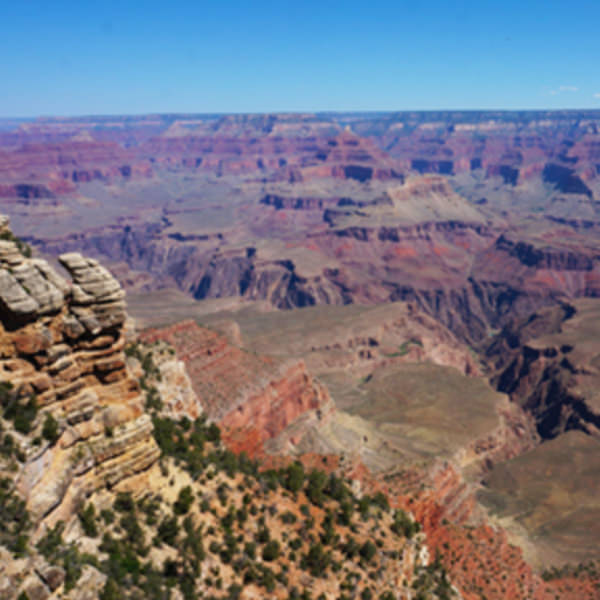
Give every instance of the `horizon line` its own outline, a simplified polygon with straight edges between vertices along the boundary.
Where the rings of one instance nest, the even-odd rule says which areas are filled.
[[[386,115],[417,113],[421,114],[434,113],[580,113],[600,113],[600,107],[590,107],[586,108],[473,108],[407,109],[364,109],[342,110],[329,109],[323,110],[242,111],[208,111],[194,112],[184,111],[146,112],[102,113],[56,114],[39,114],[32,116],[0,116],[0,121],[31,121],[49,119],[65,120],[90,118],[103,119],[119,117],[131,118],[150,117],[200,117],[251,116],[308,115],[312,116],[327,115],[359,115],[363,114]]]

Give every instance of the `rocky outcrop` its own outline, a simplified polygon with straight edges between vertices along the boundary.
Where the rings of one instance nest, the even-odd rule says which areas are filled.
[[[74,253],[61,256],[60,261],[73,279],[68,282],[43,260],[23,257],[13,241],[0,241],[0,299],[2,307],[0,333],[0,381],[11,384],[10,396],[13,402],[23,403],[33,397],[41,412],[32,424],[33,434],[19,436],[18,442],[26,459],[18,478],[17,486],[27,500],[27,506],[36,519],[45,518],[49,524],[71,513],[84,498],[100,487],[111,486],[152,465],[160,454],[152,436],[152,423],[144,411],[144,404],[138,383],[127,367],[123,351],[129,332],[126,316],[123,290],[110,273],[95,261]],[[57,422],[56,433],[46,439],[39,437],[36,445],[30,442],[49,414]]]
[[[251,454],[259,454],[265,441],[274,438],[306,412],[322,410],[325,414],[333,409],[327,390],[308,373],[302,361],[282,361],[266,356],[256,354],[232,345],[225,337],[213,331],[202,328],[193,322],[184,322],[165,329],[152,329],[141,333],[140,338],[147,343],[164,340],[174,347],[179,358],[185,363],[198,399],[207,416],[221,425],[229,446],[238,451],[244,450]]]
[[[543,439],[550,439],[570,430],[579,430],[591,435],[600,436],[600,412],[596,395],[598,376],[596,365],[597,355],[594,346],[587,341],[590,335],[594,335],[597,313],[596,300],[590,299],[575,302],[537,312],[525,320],[516,320],[502,330],[487,350],[487,357],[492,368],[492,381],[499,391],[509,394],[511,399],[533,418],[539,435]]]
[[[261,452],[266,441],[275,438],[289,426],[298,421],[305,413],[314,412],[320,422],[335,408],[325,387],[313,378],[307,371],[302,361],[285,368],[270,381],[263,383],[263,389],[251,392],[246,400],[234,409],[227,412],[220,421],[228,445],[238,452],[245,451],[251,455],[255,455]]]
[[[127,349],[128,358],[127,363],[135,377],[140,380],[140,385],[147,395],[153,396],[155,400],[160,399],[160,412],[161,416],[178,420],[185,417],[193,421],[203,413],[202,407],[193,389],[185,364],[177,355],[173,347],[163,342],[156,341],[152,344],[140,345],[135,344]],[[151,364],[151,368],[144,370],[146,360]]]
[[[597,578],[565,577],[546,582],[529,564],[524,552],[511,538],[503,528],[490,522],[475,500],[475,486],[466,482],[455,464],[445,461],[436,462],[426,473],[421,469],[402,469],[389,471],[374,477],[360,461],[344,461],[336,467],[354,481],[362,493],[384,492],[391,500],[392,504],[410,511],[426,533],[430,557],[437,556],[446,569],[453,583],[465,600],[478,600],[484,597],[493,600],[504,600],[508,598],[531,598],[535,600],[553,600],[557,598],[573,600],[595,600],[597,596]],[[320,464],[326,464],[325,457],[321,457]],[[317,457],[312,457],[312,463],[317,463]]]
[[[479,475],[486,472],[494,464],[511,459],[536,447],[540,441],[540,437],[535,426],[535,421],[519,406],[506,399],[497,409],[500,416],[500,424],[486,436],[481,437],[459,452],[456,457],[457,462],[464,468]]]
[[[57,311],[61,308],[67,287],[66,282],[51,269],[46,262],[36,259],[25,260],[16,243],[9,240],[0,240],[0,309],[4,325],[10,329],[19,324],[34,320],[37,316],[50,314]]]
[[[571,362],[568,357],[573,348],[565,344],[558,347],[537,348],[526,345],[512,354],[512,359],[504,370],[495,375],[494,380],[499,390],[509,394],[511,398],[533,416],[540,436],[545,439],[551,439],[566,431],[576,429],[594,435],[600,436],[600,411],[578,389],[578,376],[585,378],[586,370]]]
[[[521,241],[514,242],[503,235],[496,240],[496,247],[499,252],[507,252],[510,256],[515,258],[524,266],[539,269],[543,269],[559,271],[591,271],[594,267],[595,261],[595,257],[594,253],[585,250],[579,251],[555,249],[551,247],[542,248],[536,247],[532,244]]]

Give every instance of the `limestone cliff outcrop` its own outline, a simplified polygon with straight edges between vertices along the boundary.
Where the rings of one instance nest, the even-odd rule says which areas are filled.
[[[124,351],[129,329],[125,309],[124,292],[109,272],[96,261],[74,253],[62,255],[59,260],[73,280],[67,281],[44,260],[22,256],[15,241],[2,239],[0,245],[0,381],[7,385],[6,401],[21,405],[32,401],[40,411],[30,425],[31,434],[19,436],[16,441],[22,454],[23,464],[17,479],[17,487],[26,499],[27,506],[34,518],[53,523],[71,513],[80,502],[98,488],[114,485],[126,478],[151,466],[158,459],[159,451],[153,438],[151,418],[144,412],[144,400],[138,383],[127,366]],[[49,414],[56,423],[56,432],[42,436],[42,424]],[[0,221],[0,233],[9,232],[7,220]]]
[[[163,342],[157,341],[153,344],[140,345],[135,343],[129,346],[126,350],[128,357],[128,365],[144,390],[149,395],[159,400],[161,415],[173,419],[179,419],[185,417],[193,421],[203,413],[202,406],[195,393],[184,362],[177,355],[173,347]],[[151,365],[150,369],[144,364],[145,360]]]

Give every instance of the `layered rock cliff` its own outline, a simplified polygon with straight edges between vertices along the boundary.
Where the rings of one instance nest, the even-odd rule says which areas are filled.
[[[512,400],[533,416],[540,436],[545,439],[550,439],[570,430],[579,430],[594,436],[600,436],[600,404],[597,391],[599,378],[596,342],[599,305],[597,299],[583,299],[535,313],[525,321],[517,320],[502,330],[486,352],[494,370],[492,379],[499,390],[509,394]]]
[[[226,588],[228,596],[248,600],[264,597],[285,598],[299,594],[297,585],[337,597],[348,583],[340,577],[328,577],[343,561],[360,574],[352,587],[387,599],[394,589],[428,591],[437,587],[458,598],[439,563],[430,566],[425,541],[410,516],[363,498],[360,521],[352,515],[359,501],[345,481],[312,471],[306,475],[297,469],[261,475],[257,464],[221,446],[219,428],[198,417],[201,410],[182,363],[161,338],[179,342],[200,337],[200,345],[183,346],[190,365],[212,380],[200,386],[207,412],[223,424],[225,437],[231,447],[257,445],[308,409],[321,409],[328,400],[325,389],[308,375],[302,363],[280,364],[261,356],[244,360],[245,352],[225,344],[223,338],[187,323],[166,332],[148,332],[145,345],[135,341],[127,322],[123,291],[109,272],[96,262],[73,253],[59,257],[71,280],[67,280],[43,261],[22,256],[16,241],[4,240],[1,246],[0,398],[2,402],[0,481],[0,598],[56,599],[137,598],[143,591],[151,598],[196,598]],[[375,523],[382,532],[376,546],[370,539]],[[378,568],[378,581],[368,579],[366,570]],[[308,532],[313,528],[324,542],[317,544]],[[0,233],[10,232],[2,220]],[[218,385],[227,396],[214,393]],[[332,519],[343,510],[347,516]]]
[[[127,366],[123,351],[128,333],[123,290],[107,270],[95,261],[74,253],[61,256],[59,260],[71,277],[68,282],[43,260],[23,257],[14,241],[4,240],[0,243],[0,380],[5,386],[3,405],[15,405],[15,411],[26,405],[31,405],[34,418],[21,428],[21,433],[15,441],[23,459],[17,481],[17,488],[26,498],[27,506],[33,517],[51,524],[72,513],[75,507],[97,489],[115,484],[149,467],[158,459],[159,451],[152,436],[152,422],[144,410],[144,400],[138,383]],[[50,435],[44,427],[46,422],[56,423]]]
[[[206,415],[220,424],[230,447],[237,451],[245,450],[251,454],[261,453],[264,442],[275,437],[307,411],[318,411],[322,418],[334,409],[333,404],[325,387],[312,377],[307,370],[303,361],[281,361],[265,355],[259,355],[235,346],[222,335],[189,321],[162,329],[150,329],[139,335],[144,342],[166,341],[176,349],[178,355],[185,363],[191,378],[194,389]]]

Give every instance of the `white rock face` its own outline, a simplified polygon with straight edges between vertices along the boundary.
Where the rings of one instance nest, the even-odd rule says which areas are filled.
[[[0,308],[7,313],[6,318],[13,317],[16,321],[56,312],[62,307],[69,287],[66,281],[61,277],[43,260],[27,257],[22,254],[16,242],[11,239],[1,239],[0,244]],[[7,217],[0,216],[0,235],[11,237]]]
[[[17,317],[23,315],[34,314],[39,308],[39,304],[31,297],[17,280],[10,272],[2,270],[0,273],[0,303],[5,306],[8,312],[12,313]]]
[[[109,271],[93,259],[85,258],[79,253],[72,252],[64,254],[59,257],[60,262],[70,274],[73,280],[71,304],[72,311],[87,330],[94,334],[106,328],[122,324],[126,318],[124,297],[125,293],[118,281],[111,275]]]

